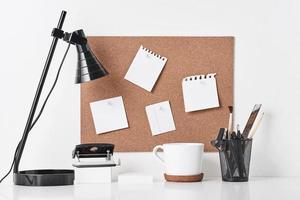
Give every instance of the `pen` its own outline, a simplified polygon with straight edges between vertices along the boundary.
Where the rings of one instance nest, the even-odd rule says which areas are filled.
[[[225,133],[223,139],[223,140],[227,140],[228,138],[228,131],[225,127]]]
[[[241,136],[240,127],[238,123],[237,125],[237,137],[238,139],[242,139],[242,134]]]
[[[230,136],[231,138],[229,139],[236,139],[237,136],[235,132],[233,131]]]

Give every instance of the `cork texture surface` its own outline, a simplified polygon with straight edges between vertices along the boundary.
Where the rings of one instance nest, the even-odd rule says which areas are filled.
[[[205,144],[205,151],[216,151],[210,144],[210,141],[215,138],[220,127],[226,127],[228,123],[229,112],[227,107],[233,104],[233,75],[234,53],[234,37],[141,37],[93,36],[88,38],[89,43],[94,53],[102,63],[110,74],[106,77],[82,84],[81,85],[81,143],[111,143],[115,144],[115,151],[120,152],[145,152],[152,151],[153,147],[159,144],[175,142],[200,142]],[[217,86],[220,104],[219,108],[210,109],[186,113],[184,110],[184,106],[181,82],[184,77],[194,75],[207,74],[210,73],[216,73]],[[169,58],[151,93],[139,87],[124,79],[124,77],[140,45],[141,45],[163,56]],[[96,133],[90,107],[90,102],[117,96],[123,97],[129,128],[115,131],[98,135]],[[173,116],[176,128],[176,131],[170,132],[155,136],[152,136],[145,109],[145,106],[167,100],[170,101]]]

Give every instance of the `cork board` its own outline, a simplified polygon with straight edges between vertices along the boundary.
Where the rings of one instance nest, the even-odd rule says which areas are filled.
[[[93,36],[88,38],[89,43],[93,51],[111,75],[81,85],[81,143],[111,143],[115,144],[115,151],[120,152],[144,152],[151,151],[155,145],[173,142],[200,142],[205,144],[205,151],[216,151],[209,143],[216,135],[220,127],[226,127],[228,122],[228,106],[233,104],[233,75],[234,41],[234,37],[104,37]],[[184,111],[184,107],[181,83],[183,78],[187,76],[209,73],[216,73],[217,86],[220,104],[220,108],[211,109],[187,113]],[[139,87],[124,79],[126,73],[140,45],[142,45],[168,58],[168,60],[155,86],[151,93]],[[98,135],[96,134],[89,103],[95,101],[113,97],[122,96],[124,101],[125,108],[129,125],[129,128]],[[145,110],[145,106],[163,101],[169,100],[177,130],[156,136],[152,136]]]

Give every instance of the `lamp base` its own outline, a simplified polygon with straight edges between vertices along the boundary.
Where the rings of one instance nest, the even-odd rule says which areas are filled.
[[[13,174],[13,178],[14,182],[15,185],[32,186],[52,186],[69,185],[73,185],[74,181],[74,170],[70,170],[58,169],[60,170],[54,169],[44,169],[40,170],[34,170],[20,171],[18,172]]]

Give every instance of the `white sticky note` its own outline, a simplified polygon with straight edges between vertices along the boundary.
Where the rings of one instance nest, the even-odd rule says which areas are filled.
[[[118,183],[121,184],[142,184],[153,183],[153,176],[149,174],[146,174],[134,172],[128,172],[126,173],[122,173],[118,175]]]
[[[163,69],[166,62],[167,62],[167,58],[160,55],[142,46],[140,46],[140,47],[127,72],[125,76],[125,79],[141,87],[150,92],[151,92],[160,74]]]
[[[146,112],[150,126],[151,130],[153,136],[171,131],[172,131],[176,130],[171,109],[169,102],[170,101],[165,101],[159,103],[153,104],[145,107]]]
[[[116,97],[98,101],[95,102],[91,102],[90,105],[93,117],[94,124],[96,129],[96,133],[99,134],[108,132],[125,128],[128,128],[128,123],[126,114],[123,101],[122,96],[118,96],[120,97]]]
[[[75,167],[75,180],[74,180],[76,184],[81,184],[100,183],[110,183],[112,180],[112,167],[85,167],[79,168]]]
[[[203,75],[198,75],[186,77],[182,80],[183,97],[184,99],[185,112],[189,112],[206,109],[219,107],[219,101],[218,97],[216,81],[215,77],[215,73],[211,74]]]

